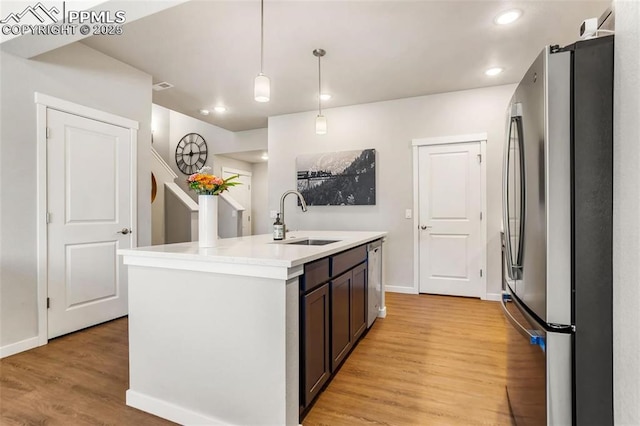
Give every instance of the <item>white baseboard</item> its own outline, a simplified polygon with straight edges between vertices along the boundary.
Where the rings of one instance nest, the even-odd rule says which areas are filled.
[[[385,292],[401,293],[410,294],[418,294],[418,293],[414,287],[396,286],[389,285],[385,285],[384,290],[385,288]]]
[[[377,317],[380,318],[386,318],[387,312],[386,306],[380,309],[379,309]]]
[[[487,293],[485,298],[482,300],[493,301],[501,301],[501,293]]]
[[[127,405],[183,425],[224,425],[228,424],[218,419],[206,416],[200,413],[188,409],[129,389],[126,392],[126,403]]]
[[[4,358],[21,352],[35,348],[39,346],[39,339],[36,335],[36,337],[29,338],[15,343],[0,347],[0,358]]]

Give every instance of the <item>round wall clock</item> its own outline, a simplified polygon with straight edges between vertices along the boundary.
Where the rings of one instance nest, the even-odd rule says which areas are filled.
[[[206,142],[202,136],[196,133],[188,133],[179,142],[176,148],[175,155],[176,164],[180,171],[185,174],[192,174],[204,166],[207,158],[207,146]]]

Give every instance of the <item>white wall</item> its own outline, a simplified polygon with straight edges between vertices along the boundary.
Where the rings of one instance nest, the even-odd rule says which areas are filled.
[[[268,187],[268,162],[253,163],[252,190],[253,231],[254,234],[264,234],[272,232],[272,223],[275,221],[269,217]]]
[[[245,131],[235,132],[235,143],[231,146],[227,147],[225,151],[220,151],[220,153],[263,150],[267,150],[267,128],[261,128]]]
[[[640,425],[640,146],[640,1],[615,0],[616,30],[614,69],[614,196],[613,297],[614,333],[614,422],[619,425]]]
[[[151,124],[153,132],[153,146],[163,159],[168,162],[168,160],[174,158],[174,152],[169,152],[170,146],[170,110],[156,104],[152,104],[152,119]]]
[[[219,206],[219,234],[220,238],[226,238],[242,236],[242,219],[238,219],[238,215],[231,205],[220,199],[218,206]],[[247,162],[219,155],[215,155],[213,159],[213,173],[217,176],[222,176],[222,168],[230,168],[240,170],[253,174],[253,165]],[[234,198],[239,203],[243,204],[245,211],[240,214],[249,215],[253,218],[252,205],[244,205],[241,200],[234,196],[234,188],[230,188],[228,192],[230,196]],[[249,235],[253,235],[253,221],[249,221]],[[239,233],[237,227],[240,226]]]
[[[169,156],[169,116],[170,110],[153,103],[152,108],[151,128],[152,130],[152,146],[165,161]],[[155,175],[157,183],[157,191],[156,198],[152,204],[152,245],[165,244],[165,192],[164,181],[159,174]],[[169,178],[163,172],[162,176]]]
[[[76,43],[40,56],[33,60],[27,60],[2,52],[0,57],[2,65],[0,78],[1,104],[0,187],[2,202],[0,264],[0,343],[2,347],[37,336],[36,247],[36,110],[34,102],[34,92],[38,92],[125,117],[139,122],[138,141],[138,206],[137,231],[139,245],[148,245],[151,240],[150,166],[151,76],[81,44]]]
[[[279,210],[279,198],[284,190],[296,188],[295,160],[297,155],[304,154],[370,148],[377,149],[377,206],[313,206],[305,214],[296,208],[294,198],[288,198],[285,217],[289,229],[385,230],[389,232],[386,254],[387,285],[400,287],[406,291],[414,288],[413,275],[413,220],[404,219],[405,209],[413,208],[411,139],[488,132],[487,152],[488,256],[487,272],[489,293],[498,294],[501,288],[501,249],[500,240],[502,151],[505,135],[505,112],[516,85],[501,86],[324,110],[328,123],[328,133],[322,136],[314,135],[315,111],[268,118],[269,168],[268,172],[269,198],[269,210]]]
[[[222,176],[222,168],[230,168],[249,172],[253,174],[253,164],[248,162],[243,161],[227,157],[223,155],[214,155],[213,162],[213,173],[217,176]]]

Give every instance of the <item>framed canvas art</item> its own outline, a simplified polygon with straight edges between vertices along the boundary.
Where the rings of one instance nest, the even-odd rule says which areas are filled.
[[[304,197],[308,205],[376,205],[375,176],[375,149],[370,149],[315,154],[298,156],[296,160],[297,180],[297,189]]]

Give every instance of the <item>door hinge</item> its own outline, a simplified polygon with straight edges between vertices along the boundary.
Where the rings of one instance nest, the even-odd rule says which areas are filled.
[[[50,133],[51,135],[50,128],[48,127],[46,127],[46,137],[47,139],[50,138]]]
[[[51,298],[47,297],[46,302],[46,308],[49,309],[50,307],[50,299]]]
[[[248,185],[248,189],[250,192],[251,188],[251,185]]]
[[[483,214],[484,213],[480,212],[480,220],[484,219],[483,218]]]
[[[51,223],[51,214],[52,213],[48,212],[46,214],[46,222],[47,224]]]
[[[250,222],[251,218],[250,214],[248,217],[248,222]]]
[[[484,276],[483,275],[483,271],[484,270],[480,269],[480,277]]]
[[[481,154],[477,154],[478,162],[481,163],[482,163],[482,156]]]

